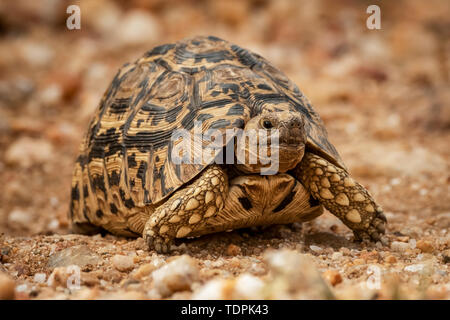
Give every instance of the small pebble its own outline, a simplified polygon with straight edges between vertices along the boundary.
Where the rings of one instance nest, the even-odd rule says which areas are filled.
[[[134,262],[133,257],[122,255],[116,255],[111,259],[112,263],[117,270],[120,271],[124,272],[132,270],[134,267]]]
[[[385,260],[387,263],[391,263],[392,264],[397,262],[397,260],[395,256],[391,255],[390,255],[386,257]]]
[[[416,264],[414,265],[406,266],[404,269],[405,271],[414,272],[422,271],[424,269],[424,265],[422,264]]]
[[[236,256],[241,254],[241,248],[239,246],[232,244],[231,244],[227,247],[226,254],[230,256]]]
[[[331,255],[331,259],[334,260],[338,260],[342,258],[343,257],[343,253],[341,252],[335,252]]]
[[[150,263],[147,263],[142,265],[133,273],[133,277],[136,279],[141,279],[147,276],[153,271],[156,269],[155,265]]]
[[[431,242],[426,240],[420,240],[416,242],[416,247],[422,251],[420,252],[428,253],[432,253],[434,250],[434,248]]]
[[[178,291],[190,290],[191,284],[199,279],[199,268],[196,260],[186,255],[179,256],[159,269],[155,270],[152,274],[154,286],[161,295],[166,297]]]
[[[34,276],[33,281],[37,283],[45,283],[46,279],[46,274],[44,273],[36,273]]]
[[[450,249],[449,249],[443,252],[443,259],[444,263],[448,264],[449,262],[450,264]]]
[[[15,293],[15,281],[8,276],[7,274],[1,273],[0,274],[0,300],[9,300],[14,299]]]
[[[322,252],[323,249],[321,247],[313,245],[309,245],[311,246],[309,247],[312,251],[317,252]]]
[[[342,278],[340,274],[337,270],[328,270],[323,273],[323,277],[333,286],[334,286],[342,282]]]
[[[404,242],[394,241],[391,244],[391,249],[398,252],[404,252],[410,248],[409,244]]]
[[[248,299],[255,300],[263,298],[262,293],[263,295],[264,282],[259,278],[249,274],[241,274],[236,280],[234,286],[235,295],[234,299],[245,299],[250,300]]]
[[[407,236],[398,236],[397,239],[398,241],[405,242],[409,242],[409,239],[411,239]]]

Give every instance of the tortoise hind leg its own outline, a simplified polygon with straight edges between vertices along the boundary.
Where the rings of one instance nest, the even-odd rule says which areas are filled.
[[[226,173],[223,168],[217,165],[209,165],[199,176],[193,183],[176,192],[163,204],[155,209],[146,224],[143,232],[143,236],[150,249],[154,249],[158,252],[165,253],[169,251],[170,245],[175,238],[180,238],[187,237],[205,222],[208,218],[212,217],[223,208],[225,198],[228,192],[228,178]]]
[[[295,170],[295,174],[297,177],[311,193],[313,197],[326,207],[329,211],[335,215],[347,226],[353,231],[357,240],[366,240],[378,241],[385,230],[386,219],[380,206],[378,206],[367,190],[357,182],[352,179],[346,171],[336,166],[324,159],[316,155],[307,152],[302,160]]]
[[[101,227],[99,227],[87,222],[73,222],[71,228],[71,232],[77,234],[91,235],[100,234],[104,235],[107,234],[107,230]]]

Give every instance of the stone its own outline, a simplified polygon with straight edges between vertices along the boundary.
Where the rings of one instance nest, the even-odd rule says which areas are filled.
[[[22,137],[12,143],[6,151],[5,156],[5,160],[7,164],[13,165],[17,165],[24,168],[28,168],[33,165],[40,164],[50,161],[54,154],[52,145],[46,140],[26,137]]]
[[[310,245],[310,247],[309,248],[314,252],[318,253],[323,251],[324,250],[320,247],[315,245]]]
[[[234,286],[233,299],[258,300],[263,299],[263,290],[266,284],[260,279],[252,275],[244,273],[239,276],[235,281]]]
[[[144,278],[151,274],[156,268],[157,267],[153,264],[151,263],[147,263],[140,266],[134,271],[132,275],[134,279],[139,279],[139,280]]]
[[[392,250],[399,252],[406,252],[410,247],[408,243],[397,241],[393,241],[390,246]]]
[[[241,254],[241,248],[239,246],[232,244],[231,244],[227,247],[226,254],[230,256],[236,256]]]
[[[326,270],[322,275],[326,281],[327,280],[332,286],[335,286],[340,283],[342,282],[342,278],[340,274],[337,270]]]
[[[397,260],[395,256],[391,255],[390,255],[388,256],[384,259],[387,263],[388,263],[392,264],[397,262]]]
[[[120,24],[115,29],[116,41],[121,45],[136,45],[143,44],[155,41],[159,35],[160,29],[158,22],[151,14],[142,10],[130,10],[120,20]]]
[[[196,260],[186,255],[177,257],[162,267],[152,272],[152,276],[155,289],[164,297],[169,296],[174,293],[180,291],[190,290],[192,284],[199,279],[199,268]]]
[[[431,242],[426,240],[418,240],[416,243],[416,247],[422,251],[420,252],[427,253],[432,253],[434,250],[434,248]]]
[[[124,272],[131,271],[134,267],[134,262],[133,257],[128,256],[124,255],[116,255],[112,257],[111,261],[114,267],[119,271]]]
[[[30,224],[33,220],[33,216],[30,212],[20,209],[15,209],[9,213],[8,218],[8,223],[16,227],[18,227],[29,228]]]
[[[404,270],[410,272],[418,272],[423,270],[424,268],[424,264],[413,264],[415,265],[410,265],[405,267]]]
[[[102,260],[85,245],[78,245],[76,246],[70,247],[57,252],[50,256],[50,258],[47,264],[47,268],[66,267],[72,265],[76,265],[81,268],[88,265],[96,265]]]
[[[37,283],[45,283],[46,279],[46,274],[44,273],[36,273],[33,278],[33,281]]]
[[[15,281],[8,276],[8,275],[4,273],[0,273],[0,300],[10,300],[14,299],[15,295]]]

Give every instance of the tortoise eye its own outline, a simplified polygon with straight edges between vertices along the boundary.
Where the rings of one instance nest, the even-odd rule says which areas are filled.
[[[269,120],[263,120],[262,124],[263,128],[268,129],[269,129],[273,128],[273,125],[271,121]]]

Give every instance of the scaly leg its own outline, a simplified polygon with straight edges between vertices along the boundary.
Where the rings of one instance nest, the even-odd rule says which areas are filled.
[[[295,175],[311,193],[313,197],[326,207],[329,211],[335,215],[347,226],[353,230],[356,240],[369,240],[376,241],[380,240],[380,234],[385,233],[385,225],[387,221],[380,206],[378,206],[367,190],[357,182],[352,179],[346,171],[336,166],[324,159],[316,155],[307,152],[302,160],[295,170]]]
[[[179,238],[188,237],[196,228],[204,223],[206,219],[212,217],[223,208],[225,198],[228,192],[228,180],[227,175],[221,166],[211,165],[205,169],[193,183],[176,192],[163,204],[157,208],[151,215],[144,228],[143,236],[150,249],[154,249],[158,252],[165,253],[169,251],[170,245],[175,238]]]

